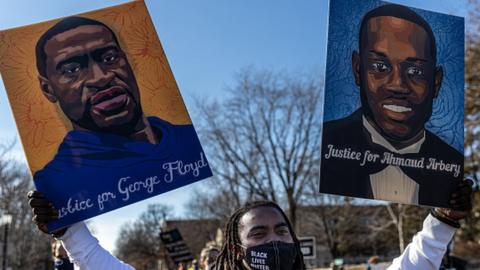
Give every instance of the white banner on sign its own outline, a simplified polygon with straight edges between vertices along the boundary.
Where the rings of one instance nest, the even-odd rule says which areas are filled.
[[[304,259],[316,259],[316,244],[315,237],[311,236],[307,236],[309,237],[301,237],[297,238],[299,239],[301,251],[304,257]]]

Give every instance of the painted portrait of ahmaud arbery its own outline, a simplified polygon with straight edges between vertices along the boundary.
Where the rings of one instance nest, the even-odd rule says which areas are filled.
[[[69,17],[62,20],[46,31],[39,39],[36,45],[36,59],[40,88],[45,98],[52,103],[57,103],[74,128],[66,134],[55,156],[45,167],[34,174],[34,180],[38,189],[46,190],[50,198],[59,198],[63,194],[76,194],[75,199],[81,200],[87,189],[103,191],[111,189],[109,185],[102,186],[104,182],[113,182],[124,200],[137,200],[133,191],[138,191],[139,186],[128,189],[128,184],[141,180],[147,190],[145,178],[152,176],[151,183],[172,183],[170,188],[198,179],[209,177],[211,173],[192,124],[175,125],[154,116],[145,116],[140,101],[140,92],[134,73],[115,33],[106,25],[98,21],[81,17]],[[66,198],[62,198],[62,204],[66,203]]]
[[[386,200],[403,203],[436,206],[449,206],[450,193],[454,190],[457,181],[463,178],[463,155],[424,127],[431,116],[433,100],[438,96],[444,77],[444,70],[437,63],[437,51],[435,37],[429,24],[420,16],[412,10],[404,6],[389,4],[374,8],[363,17],[359,33],[359,48],[352,53],[352,66],[355,82],[360,92],[361,107],[349,116],[324,123],[323,132],[320,192],[363,198]]]

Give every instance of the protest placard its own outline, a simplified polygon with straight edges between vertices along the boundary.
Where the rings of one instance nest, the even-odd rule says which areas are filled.
[[[181,235],[179,230],[175,228],[171,230],[165,231],[160,233],[160,238],[166,249],[169,256],[176,265],[182,262],[190,262],[194,257],[189,248],[183,239]]]
[[[0,70],[30,169],[37,189],[45,194],[59,212],[59,219],[49,224],[49,229],[54,230],[180,187],[211,176],[211,171],[179,91],[144,1],[136,1],[130,3],[0,32]]]
[[[376,0],[357,1],[351,0],[331,0],[330,5],[325,93],[324,97],[320,192],[347,196],[391,201],[401,203],[448,207],[451,194],[463,177],[464,31],[464,18],[398,5]]]

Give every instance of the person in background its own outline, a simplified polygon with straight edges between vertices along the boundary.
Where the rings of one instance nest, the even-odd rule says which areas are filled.
[[[367,270],[375,270],[379,269],[377,264],[379,263],[379,257],[377,256],[373,256],[369,258],[367,264]]]
[[[53,240],[52,243],[51,247],[52,255],[54,262],[54,269],[57,270],[74,270],[74,264],[70,262],[67,253],[63,247],[60,240]]]
[[[248,203],[233,213],[227,223],[225,230],[225,241],[216,260],[215,269],[220,270],[242,270],[265,269],[296,270],[306,270],[299,242],[289,220],[281,208],[273,202],[265,201],[257,201]],[[414,236],[412,241],[401,255],[394,260],[388,270],[407,269],[438,270],[445,251],[455,232],[456,228],[460,227],[459,221],[468,216],[472,208],[473,181],[467,180],[459,183],[457,191],[452,194],[451,199],[452,209],[434,208],[424,221],[422,230]],[[133,270],[131,266],[120,261],[99,245],[98,240],[93,237],[83,222],[79,222],[66,229],[55,231],[52,235],[60,239],[70,258],[76,265],[77,269],[86,270],[94,269],[125,270]],[[41,231],[48,233],[46,225],[58,216],[57,212],[43,194],[36,191],[28,193],[29,202],[34,214],[33,220]]]
[[[187,269],[190,270],[199,270],[199,264],[198,260],[194,259],[193,261],[192,259],[191,266]]]
[[[186,268],[185,263],[182,262],[178,264],[177,270],[187,270],[187,266]]]
[[[215,246],[211,245],[207,245],[204,249],[202,249],[200,256],[200,265],[203,270],[210,270],[214,269],[214,263],[220,252],[220,250]]]

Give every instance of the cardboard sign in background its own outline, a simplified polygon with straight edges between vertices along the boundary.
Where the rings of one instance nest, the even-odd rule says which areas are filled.
[[[160,238],[166,249],[170,257],[176,265],[182,262],[190,262],[194,257],[189,248],[183,239],[181,235],[179,230],[175,228],[171,230],[160,233]]]
[[[149,14],[143,0],[76,15],[82,17],[96,20],[108,26],[115,34],[128,62],[133,70],[141,97],[140,103],[145,117],[154,116],[172,124],[172,136],[177,145],[162,145],[168,152],[159,151],[160,156],[165,156],[164,162],[177,162],[162,168],[163,163],[158,163],[153,166],[133,167],[132,174],[119,175],[111,179],[108,171],[83,175],[83,179],[72,179],[79,175],[64,173],[65,177],[57,177],[41,183],[35,182],[37,189],[48,194],[47,198],[53,202],[57,210],[64,208],[72,214],[63,217],[49,225],[49,229],[56,229],[112,210],[211,176],[211,172],[172,73]],[[33,25],[11,29],[0,32],[0,70],[32,175],[36,174],[55,157],[60,144],[72,127],[70,121],[63,113],[58,103],[51,103],[41,91],[36,64],[35,46],[39,37],[62,19],[58,19]],[[190,126],[188,133],[176,137],[175,126]],[[168,169],[173,170],[176,165],[178,174],[164,175]],[[125,187],[116,184],[120,177],[128,177],[122,183]],[[195,172],[193,166],[198,164],[202,166]],[[118,193],[122,188],[124,192],[123,197]],[[185,157],[176,161],[174,157]],[[112,168],[112,175],[118,173]],[[83,209],[87,204],[91,206],[87,209]]]

